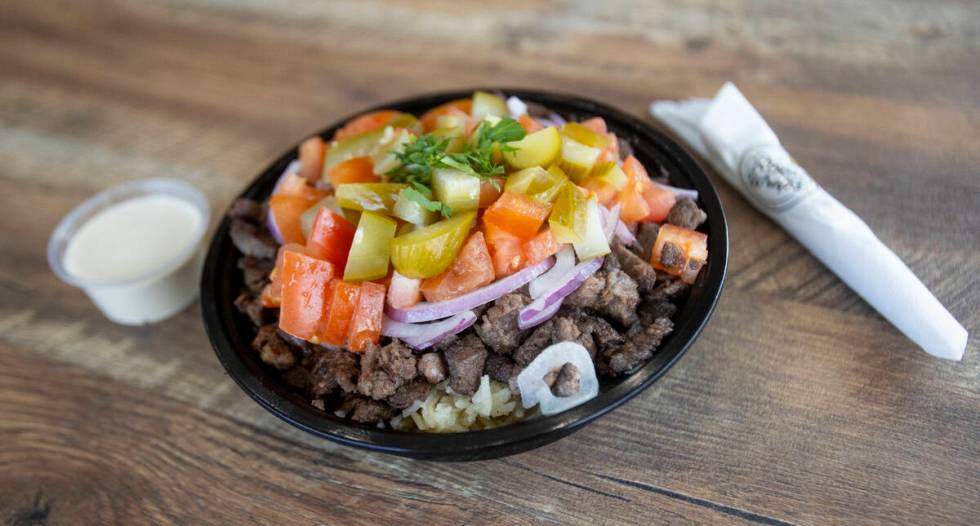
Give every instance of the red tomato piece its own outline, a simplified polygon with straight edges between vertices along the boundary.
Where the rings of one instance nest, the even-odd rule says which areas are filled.
[[[641,198],[647,205],[648,211],[647,215],[633,221],[654,222],[664,222],[676,201],[676,195],[668,189],[656,185],[649,177],[644,167],[632,154],[624,162],[623,169],[628,177],[627,188],[631,188],[632,192],[639,194]],[[625,219],[624,222],[630,222]]]
[[[559,251],[560,245],[556,240],[550,230],[546,229],[530,240],[523,244],[522,249],[526,261],[528,265],[533,265],[546,259]]]
[[[287,251],[292,251],[300,254],[309,255],[306,250],[305,246],[294,243],[288,243],[279,247],[276,260],[275,265],[269,276],[271,282],[263,288],[260,296],[263,306],[269,308],[278,308],[281,302],[282,286],[282,271],[284,255]]]
[[[488,223],[484,223],[484,233],[493,264],[495,276],[500,278],[513,273],[523,267],[525,262],[521,239]]]
[[[360,286],[356,308],[350,326],[348,337],[348,348],[355,352],[363,352],[369,344],[376,344],[380,342],[381,330],[385,299],[385,285],[371,282],[363,282]]]
[[[686,283],[693,284],[700,270],[706,262],[708,254],[707,247],[707,235],[699,232],[668,224],[664,224],[660,228],[651,256],[651,265],[668,273],[679,276]],[[670,250],[665,251],[665,247],[669,243],[674,247]],[[668,261],[664,261],[665,252]]]
[[[345,268],[351,245],[357,228],[346,219],[332,210],[324,207],[317,212],[306,243],[307,251],[311,256],[331,262],[338,268]]]
[[[500,196],[504,187],[505,179],[501,178],[495,178],[496,187],[490,180],[481,180],[479,209],[486,208],[492,205]]]
[[[419,302],[422,298],[421,287],[422,280],[417,278],[409,278],[400,274],[396,271],[393,271],[389,284],[387,298],[388,304],[395,308],[403,309],[413,306]]]
[[[596,195],[600,203],[609,208],[616,200],[618,193],[612,185],[594,178],[586,178],[579,184],[583,187]]]
[[[466,99],[459,99],[448,102],[429,110],[421,116],[420,121],[425,131],[430,132],[436,129],[438,118],[445,115],[458,114],[469,116],[472,106],[472,100],[468,98]]]
[[[582,126],[588,129],[597,133],[604,134],[608,133],[607,125],[602,117],[593,117],[580,123]]]
[[[551,210],[551,204],[543,203],[525,195],[513,192],[504,192],[486,211],[483,218],[484,222],[495,226],[525,240],[535,236]]]
[[[356,157],[344,161],[338,164],[331,169],[328,174],[331,184],[336,188],[338,185],[348,183],[372,183],[380,181],[380,177],[374,174],[373,169],[373,165],[369,157]]]
[[[353,119],[335,133],[333,140],[339,140],[383,127],[400,113],[393,110],[380,110],[373,112],[367,113]]]
[[[517,120],[528,134],[544,129],[543,125],[535,119],[526,113],[519,116]]]
[[[326,151],[325,143],[320,136],[314,136],[304,141],[299,147],[300,175],[310,182],[314,182],[320,179]]]
[[[315,336],[318,327],[322,321],[327,302],[326,289],[333,276],[333,264],[290,250],[283,252],[283,262],[281,270],[282,291],[279,326],[283,331],[296,337],[307,340]]]
[[[328,288],[329,300],[329,306],[320,326],[318,335],[321,342],[337,346],[341,346],[345,344],[349,330],[350,324],[356,309],[360,289],[359,285],[346,282],[340,279],[333,279],[330,283]]]
[[[320,190],[311,185],[306,178],[296,173],[291,173],[284,176],[278,184],[274,192],[274,196],[287,196],[301,198],[315,203],[327,195],[326,191]]]
[[[467,239],[456,258],[447,270],[436,276],[422,281],[421,290],[427,301],[444,301],[472,291],[491,283],[495,277],[494,267],[482,232],[475,232]]]
[[[305,244],[305,240],[300,223],[300,216],[317,201],[289,195],[273,195],[269,201],[270,213],[282,237],[283,243]]]

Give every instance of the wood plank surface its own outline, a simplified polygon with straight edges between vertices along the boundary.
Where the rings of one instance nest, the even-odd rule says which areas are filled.
[[[975,524],[980,507],[980,346],[971,338],[962,364],[935,360],[916,348],[801,248],[717,178],[731,232],[730,275],[715,316],[693,348],[663,380],[620,409],[568,438],[538,450],[499,460],[460,464],[418,462],[336,446],[287,426],[253,403],[225,375],[206,342],[197,305],[163,324],[138,328],[117,327],[101,317],[83,293],[59,282],[44,263],[47,238],[59,219],[86,196],[122,181],[153,176],[179,177],[203,189],[217,215],[270,159],[312,131],[363,106],[428,91],[483,85],[537,87],[589,96],[643,117],[651,99],[709,96],[726,80],[734,80],[775,128],[786,146],[820,183],[863,218],[972,333],[980,326],[980,3],[975,2],[718,0],[714,2],[546,1],[451,2],[193,0],[60,2],[15,0],[0,3],[0,323],[0,523],[7,524],[538,524],[880,524]]]

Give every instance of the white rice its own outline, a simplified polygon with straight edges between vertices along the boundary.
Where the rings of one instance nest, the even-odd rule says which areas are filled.
[[[390,422],[393,429],[431,432],[459,432],[492,428],[522,420],[531,414],[534,410],[524,410],[519,397],[512,393],[506,384],[490,380],[488,375],[483,375],[478,390],[471,396],[460,395],[453,392],[445,382],[435,385],[428,396],[424,401],[418,401],[394,417]]]

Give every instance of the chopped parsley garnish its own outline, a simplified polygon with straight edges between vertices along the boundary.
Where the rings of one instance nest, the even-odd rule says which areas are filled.
[[[421,205],[428,210],[438,212],[445,217],[452,216],[452,208],[434,199],[431,189],[433,170],[441,168],[449,168],[458,170],[482,180],[490,179],[496,188],[497,184],[493,178],[504,174],[505,166],[493,161],[494,147],[503,152],[516,150],[505,143],[522,139],[526,135],[523,128],[515,119],[504,117],[491,126],[488,121],[483,121],[475,132],[475,140],[467,142],[462,152],[452,153],[445,152],[449,145],[449,139],[441,139],[430,133],[411,139],[404,147],[402,151],[395,154],[401,165],[387,173],[391,181],[410,184],[410,189],[404,194],[407,198]]]

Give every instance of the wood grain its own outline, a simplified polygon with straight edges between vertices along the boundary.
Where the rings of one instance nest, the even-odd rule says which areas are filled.
[[[535,451],[501,460],[462,464],[415,462],[336,446],[286,426],[247,399],[223,372],[206,343],[196,306],[160,325],[128,329],[104,321],[81,292],[58,282],[45,265],[45,242],[59,218],[90,193],[125,180],[155,176],[179,177],[202,188],[217,213],[274,156],[313,130],[358,108],[417,93],[476,85],[528,86],[571,92],[605,101],[643,117],[650,99],[711,95],[724,80],[734,80],[771,123],[787,147],[820,183],[863,217],[971,332],[980,327],[980,215],[974,209],[980,194],[980,61],[980,5],[974,2],[797,2],[728,0],[714,2],[522,1],[462,4],[441,0],[332,2],[209,0],[3,3],[0,13],[0,240],[0,522],[15,524],[232,524],[531,523],[970,524],[980,511],[980,347],[971,339],[963,363],[939,362],[918,350],[786,235],[717,179],[731,230],[730,276],[714,319],[691,351],[664,379],[629,404],[567,439]]]

